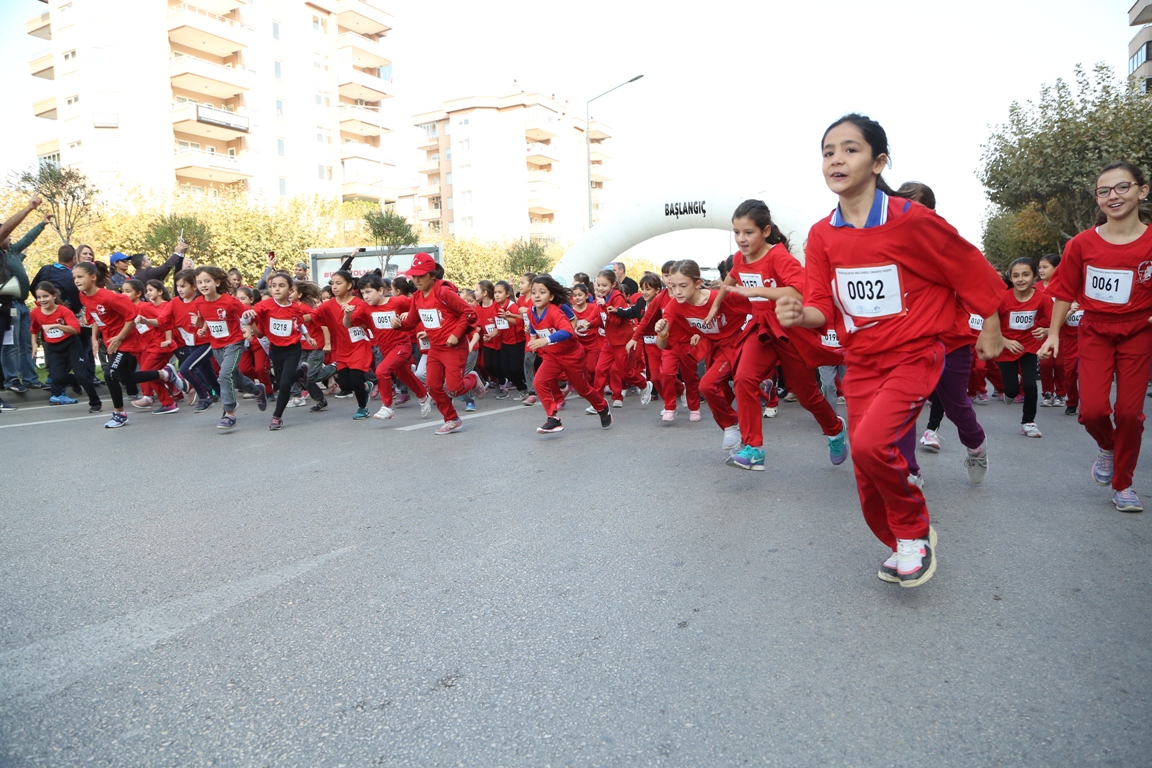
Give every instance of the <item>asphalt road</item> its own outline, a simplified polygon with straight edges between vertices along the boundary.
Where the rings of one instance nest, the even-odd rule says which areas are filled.
[[[133,415],[127,428],[106,431],[79,406],[0,413],[0,449],[5,457],[0,526],[0,764],[147,766],[729,766],[1144,766],[1152,764],[1152,514],[1119,514],[1088,475],[1095,445],[1071,416],[1041,408],[1041,441],[1018,435],[1019,407],[994,404],[978,410],[990,437],[991,470],[983,487],[968,487],[955,430],[945,423],[943,452],[920,456],[939,540],[937,576],[920,589],[901,589],[874,576],[886,553],[862,523],[850,463],[835,469],[814,420],[793,403],[766,425],[767,472],[749,474],[725,466],[713,422],[660,424],[657,407],[629,397],[609,432],[575,406],[565,413],[565,433],[539,437],[542,410],[486,399],[460,434],[435,437],[412,404],[390,422],[351,422],[355,401],[341,400],[320,416],[290,408],[282,433],[267,432],[267,417],[245,401],[236,431],[220,433],[211,414]],[[1152,503],[1147,456],[1135,488]]]

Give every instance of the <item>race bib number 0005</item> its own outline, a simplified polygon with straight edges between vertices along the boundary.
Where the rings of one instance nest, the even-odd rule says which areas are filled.
[[[1035,324],[1036,310],[1029,311],[1014,311],[1009,314],[1009,328],[1015,330],[1027,330],[1032,328]]]

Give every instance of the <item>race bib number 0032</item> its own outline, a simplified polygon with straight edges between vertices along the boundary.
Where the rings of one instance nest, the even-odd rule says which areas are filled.
[[[855,317],[872,320],[899,315],[904,311],[899,269],[894,263],[880,266],[856,268],[836,268],[836,284],[838,296],[845,311]]]

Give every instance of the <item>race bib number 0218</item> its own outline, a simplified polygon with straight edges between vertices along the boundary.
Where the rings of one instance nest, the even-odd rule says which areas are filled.
[[[855,317],[872,320],[900,315],[904,312],[903,298],[898,267],[894,264],[856,268],[835,268],[837,293],[842,306],[847,313]]]

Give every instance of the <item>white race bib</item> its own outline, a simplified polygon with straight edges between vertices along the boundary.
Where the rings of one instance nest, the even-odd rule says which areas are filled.
[[[268,326],[270,334],[285,338],[292,335],[294,328],[293,320],[289,319],[269,318],[269,322]]]
[[[688,317],[685,318],[690,326],[703,334],[719,334],[720,328],[716,318],[706,324],[703,318]]]
[[[350,340],[354,343],[368,340],[368,336],[363,328],[359,326],[354,326],[347,328]]]
[[[836,268],[836,284],[838,296],[842,306],[847,313],[857,318],[874,319],[896,316],[904,312],[903,297],[898,266],[892,263],[884,266],[853,268]]]
[[[550,343],[550,339],[553,329],[547,328],[535,328],[535,333],[537,337],[543,339],[546,343]]]
[[[205,322],[211,335],[215,338],[227,338],[230,334],[228,328],[227,322],[223,320],[206,320]]]
[[[1131,295],[1134,273],[1130,270],[1103,270],[1090,266],[1086,266],[1086,272],[1084,290],[1085,296],[1092,299],[1110,304],[1121,305],[1128,303]]]
[[[643,339],[645,344],[650,345],[657,345],[657,336],[653,335],[651,336],[644,336]]]
[[[197,346],[196,340],[193,334],[183,328],[177,328],[185,345],[191,347]]]
[[[606,327],[607,323],[608,314],[606,312],[602,311],[600,313],[602,324],[602,326]]]
[[[102,321],[101,316],[99,311],[90,313],[93,323],[99,327],[105,327],[105,323]]]
[[[497,324],[486,324],[484,327],[485,335],[491,335],[497,332]]]
[[[44,329],[44,334],[46,339],[56,340],[61,339],[65,336],[64,332],[58,328],[51,328],[49,329]]]
[[[395,311],[385,311],[383,312],[375,312],[371,313],[374,326],[378,329],[392,330],[392,324],[396,316]]]
[[[494,325],[496,329],[501,330],[507,330],[511,327],[508,321],[502,317],[497,316],[494,320]]]
[[[750,273],[744,272],[740,272],[735,275],[735,277],[743,287],[764,287],[762,275],[754,272]],[[770,301],[767,297],[748,297],[750,301],[757,302]]]
[[[1031,310],[1029,311],[1014,311],[1010,312],[1008,325],[1010,329],[1017,330],[1028,330],[1034,327],[1037,310]]]
[[[419,309],[419,316],[425,328],[430,329],[437,329],[441,327],[439,310],[434,309]]]
[[[139,334],[143,335],[147,333],[150,329],[149,325],[142,323],[135,323],[135,328]]]
[[[840,344],[837,333],[835,329],[829,329],[826,333],[822,335],[821,340],[823,346],[831,348],[840,348]]]
[[[970,314],[969,321],[969,328],[980,333],[983,330],[984,318],[975,314]]]
[[[422,350],[429,350],[431,346],[429,338],[425,337],[419,339],[419,348]]]
[[[1067,314],[1065,322],[1067,326],[1075,327],[1079,326],[1084,313],[1083,309]]]

